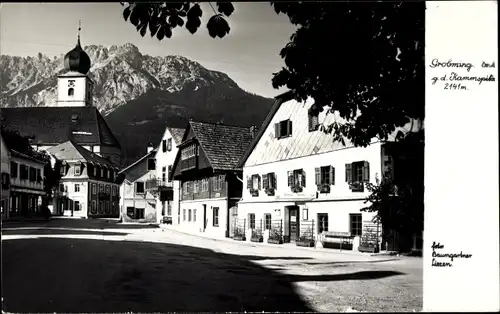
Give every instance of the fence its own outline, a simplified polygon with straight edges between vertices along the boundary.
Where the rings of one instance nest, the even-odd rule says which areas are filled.
[[[247,225],[246,219],[235,219],[234,222],[234,238],[245,238],[245,232]]]
[[[314,223],[314,219],[311,221],[302,221],[300,225],[300,232],[299,241],[314,241],[315,239],[314,232],[314,228],[315,224]]]
[[[263,220],[261,219],[256,221],[255,222],[253,230],[252,228],[252,233],[251,235],[252,239],[262,239],[263,235]]]
[[[271,226],[269,234],[269,239],[275,240],[278,241],[283,241],[283,220],[281,219],[277,219],[275,220],[271,220]]]

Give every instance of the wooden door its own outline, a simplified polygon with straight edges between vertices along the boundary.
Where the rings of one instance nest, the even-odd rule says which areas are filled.
[[[299,228],[298,209],[295,207],[289,209],[289,218],[290,226],[289,231],[290,229],[290,242],[294,242],[298,240],[299,234]]]

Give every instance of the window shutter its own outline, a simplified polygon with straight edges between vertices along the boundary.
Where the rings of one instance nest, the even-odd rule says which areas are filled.
[[[294,185],[294,176],[293,171],[288,171],[288,186],[290,186],[290,187]]]
[[[292,133],[292,122],[291,120],[287,120],[287,135],[290,135],[291,137]]]
[[[330,166],[330,183],[331,185],[335,185],[335,168],[332,166]]]
[[[316,185],[320,185],[321,183],[321,169],[319,168],[315,168],[315,183]]]
[[[167,150],[170,151],[172,150],[172,139],[168,139],[168,141]]]
[[[351,181],[352,183],[352,164],[345,164],[345,181],[350,183]]]
[[[365,182],[369,182],[370,180],[369,166],[369,162],[368,161],[364,161],[363,168],[363,181]]]
[[[302,170],[302,186],[305,187],[306,187],[306,174],[304,170]]]
[[[260,175],[256,175],[258,180],[257,179],[258,184],[258,188],[256,189],[260,190],[261,188],[261,179]]]
[[[268,174],[263,174],[262,177],[262,183],[263,189],[267,189],[269,186],[269,181]]]
[[[168,181],[172,181],[172,165],[169,165],[168,168]]]
[[[252,187],[252,176],[247,176],[247,189],[251,189]]]
[[[162,143],[162,151],[165,152],[167,151],[167,145],[166,140],[163,140]]]
[[[280,137],[280,123],[275,123],[275,137],[278,138]]]
[[[270,178],[272,181],[272,187],[275,189],[277,189],[277,178],[275,173],[271,173],[271,178]]]

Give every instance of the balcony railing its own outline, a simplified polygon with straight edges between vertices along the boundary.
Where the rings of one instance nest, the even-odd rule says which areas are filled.
[[[155,179],[150,179],[146,181],[145,188],[148,191],[155,191],[165,189],[174,187],[173,186],[173,181],[169,181],[153,178]]]

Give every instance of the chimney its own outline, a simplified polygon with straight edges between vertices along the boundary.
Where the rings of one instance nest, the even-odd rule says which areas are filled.
[[[254,137],[255,139],[256,131],[256,126],[252,125],[251,127],[250,125],[250,133],[253,139]]]
[[[150,141],[147,146],[147,153],[150,153],[153,149],[154,147],[152,143]]]

